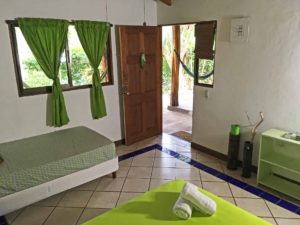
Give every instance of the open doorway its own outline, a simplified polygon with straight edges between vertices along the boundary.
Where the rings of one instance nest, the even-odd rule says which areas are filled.
[[[163,59],[162,62],[163,66],[162,71],[162,80],[163,84],[162,88],[163,98],[163,132],[174,135],[187,140],[191,142],[192,124],[193,96],[194,76],[193,78],[194,62],[195,38],[194,31],[195,33],[195,24],[183,24],[181,25],[176,25],[162,26],[162,55]]]

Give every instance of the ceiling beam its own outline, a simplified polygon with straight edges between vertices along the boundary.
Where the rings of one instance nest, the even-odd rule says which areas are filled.
[[[172,4],[172,0],[159,0],[162,2],[168,5],[169,6],[173,5]]]

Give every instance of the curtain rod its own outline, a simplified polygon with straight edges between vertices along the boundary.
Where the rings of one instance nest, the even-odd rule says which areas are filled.
[[[6,20],[4,21],[8,24],[17,25],[17,19],[13,19],[15,20]],[[74,21],[76,20],[70,20],[72,21],[67,21],[72,25],[74,25]],[[113,24],[109,23],[110,27],[113,27]]]

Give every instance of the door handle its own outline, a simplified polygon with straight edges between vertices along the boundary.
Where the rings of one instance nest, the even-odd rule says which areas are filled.
[[[123,94],[129,96],[130,94],[130,92],[123,92]]]
[[[124,86],[122,87],[123,91],[122,90],[123,94],[129,96],[131,93],[127,91],[127,86]]]

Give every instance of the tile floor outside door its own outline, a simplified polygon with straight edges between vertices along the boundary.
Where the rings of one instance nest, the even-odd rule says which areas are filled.
[[[135,197],[170,180],[182,178],[191,182],[254,214],[265,219],[272,224],[281,225],[300,225],[300,216],[296,214],[277,206],[254,195],[205,172],[195,168],[184,162],[178,160],[169,155],[157,150],[154,150],[120,162],[120,167],[116,179],[112,179],[111,176],[106,176],[44,200],[25,208],[9,214],[6,218],[11,225],[78,225],[119,205]],[[138,143],[131,146],[121,146],[117,147],[117,151],[118,155],[123,155],[153,144],[159,144],[207,165],[231,176],[249,183],[255,185],[255,177],[246,180],[240,177],[240,170],[236,171],[228,171],[224,162],[191,148],[189,143],[169,135],[165,134]],[[299,201],[288,199],[299,205]],[[272,193],[283,197],[277,192]]]
[[[164,94],[163,97],[163,132],[169,134],[179,131],[185,131],[191,133],[192,131],[192,119],[193,97],[193,92],[181,88],[180,90],[179,97],[179,104],[180,104],[179,108],[184,109],[189,111],[189,113],[185,113],[173,111],[167,109],[170,103],[170,97],[168,94]]]
[[[163,132],[169,134],[174,133],[178,131],[185,131],[191,133],[192,131],[192,116],[191,112],[189,113],[183,113],[169,110],[165,108],[163,110]]]

